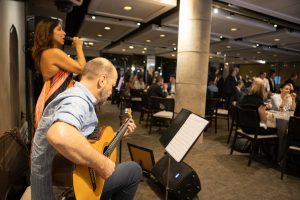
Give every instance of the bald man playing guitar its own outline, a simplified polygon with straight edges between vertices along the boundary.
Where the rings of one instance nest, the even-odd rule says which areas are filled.
[[[85,65],[80,82],[76,82],[73,87],[60,94],[46,106],[35,135],[32,147],[31,168],[31,196],[32,200],[51,200],[55,199],[52,187],[52,162],[54,157],[57,152],[78,166],[85,166],[94,171],[97,176],[99,176],[105,180],[104,186],[100,199],[125,200],[133,199],[142,175],[142,171],[140,166],[134,162],[125,162],[117,165],[107,157],[93,148],[86,138],[93,133],[98,123],[98,119],[94,108],[97,104],[105,102],[110,95],[117,79],[117,73],[112,63],[104,58],[97,58],[90,61]],[[126,129],[124,133],[125,136],[131,134],[137,126],[131,118],[127,123]]]

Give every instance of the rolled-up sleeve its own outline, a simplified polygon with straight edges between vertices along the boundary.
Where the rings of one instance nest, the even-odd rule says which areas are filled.
[[[85,119],[89,111],[89,106],[87,102],[84,99],[76,97],[71,97],[73,98],[68,98],[60,102],[60,103],[55,109],[52,121],[54,122],[57,121],[62,121],[67,123],[75,127],[79,130],[83,130],[82,129],[84,125]]]

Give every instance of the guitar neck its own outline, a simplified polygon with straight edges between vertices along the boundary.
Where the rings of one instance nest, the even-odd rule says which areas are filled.
[[[128,118],[125,122],[119,129],[117,132],[115,137],[109,145],[105,152],[104,151],[104,156],[109,157],[115,148],[118,143],[119,143],[126,131],[129,123],[130,122],[130,118]]]

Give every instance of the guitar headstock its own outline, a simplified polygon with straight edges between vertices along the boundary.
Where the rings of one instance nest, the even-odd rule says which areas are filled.
[[[125,113],[124,111],[126,118],[132,118],[132,112],[131,108],[125,108]]]

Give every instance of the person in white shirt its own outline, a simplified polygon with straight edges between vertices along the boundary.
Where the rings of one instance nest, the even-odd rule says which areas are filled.
[[[134,79],[134,84],[133,85],[134,89],[145,89],[145,85],[143,77],[139,75],[135,81]]]
[[[274,94],[271,98],[272,107],[274,110],[281,111],[295,110],[296,105],[295,101],[296,95],[295,93],[291,93],[291,90],[293,90],[293,88],[291,84],[290,83],[286,83],[280,86],[280,94]]]
[[[270,87],[268,79],[266,77],[266,72],[260,72],[259,78],[261,78],[263,80],[264,86],[266,90],[266,92],[270,92]]]

